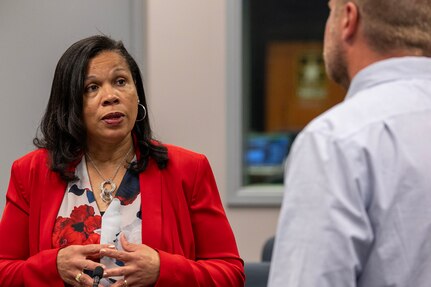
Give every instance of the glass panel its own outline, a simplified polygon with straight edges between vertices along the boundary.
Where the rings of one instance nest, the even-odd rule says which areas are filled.
[[[243,0],[242,4],[243,50],[243,120],[244,124],[243,147],[243,185],[282,184],[284,163],[296,135],[314,118],[343,99],[345,92],[326,77],[322,53],[324,28],[328,12],[327,1],[317,0],[300,1],[296,0],[266,0]]]

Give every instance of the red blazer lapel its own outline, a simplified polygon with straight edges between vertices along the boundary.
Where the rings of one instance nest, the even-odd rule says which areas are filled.
[[[52,234],[56,218],[62,202],[65,192],[67,185],[65,181],[61,180],[58,174],[57,174],[49,170],[40,188],[39,194],[41,194],[41,202],[40,225],[40,235],[39,250],[44,250],[52,248]]]
[[[162,176],[161,172],[154,161],[150,160],[146,170],[140,174],[141,209],[142,223],[142,243],[150,246],[156,249],[161,249],[162,233],[161,227],[162,223],[162,212],[161,208],[162,204],[161,200],[162,188]]]

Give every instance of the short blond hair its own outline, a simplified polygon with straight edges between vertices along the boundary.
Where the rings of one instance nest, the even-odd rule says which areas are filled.
[[[419,51],[424,55],[431,56],[431,0],[337,0],[341,3],[353,2],[358,6],[364,34],[371,47],[378,52],[383,53],[401,49],[414,50]]]

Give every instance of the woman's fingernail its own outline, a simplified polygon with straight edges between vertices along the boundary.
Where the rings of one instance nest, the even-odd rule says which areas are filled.
[[[115,249],[116,248],[115,245],[109,245],[108,248]]]

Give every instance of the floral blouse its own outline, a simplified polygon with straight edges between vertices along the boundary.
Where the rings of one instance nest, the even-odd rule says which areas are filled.
[[[98,191],[93,193],[89,179],[85,157],[83,157],[80,163],[77,165],[75,173],[79,180],[68,184],[54,227],[52,239],[52,244],[54,248],[62,248],[71,245],[103,244],[106,243],[115,245],[117,249],[122,250],[119,237],[122,232],[125,235],[128,241],[135,243],[142,243],[141,233],[142,229],[141,224],[141,201],[138,175],[131,172],[127,171],[120,185],[114,198],[102,216],[95,200],[95,196],[100,196]],[[108,268],[124,265],[123,263],[106,257],[102,257],[100,262]],[[100,282],[104,286],[108,286],[117,280],[122,277],[106,279]]]

